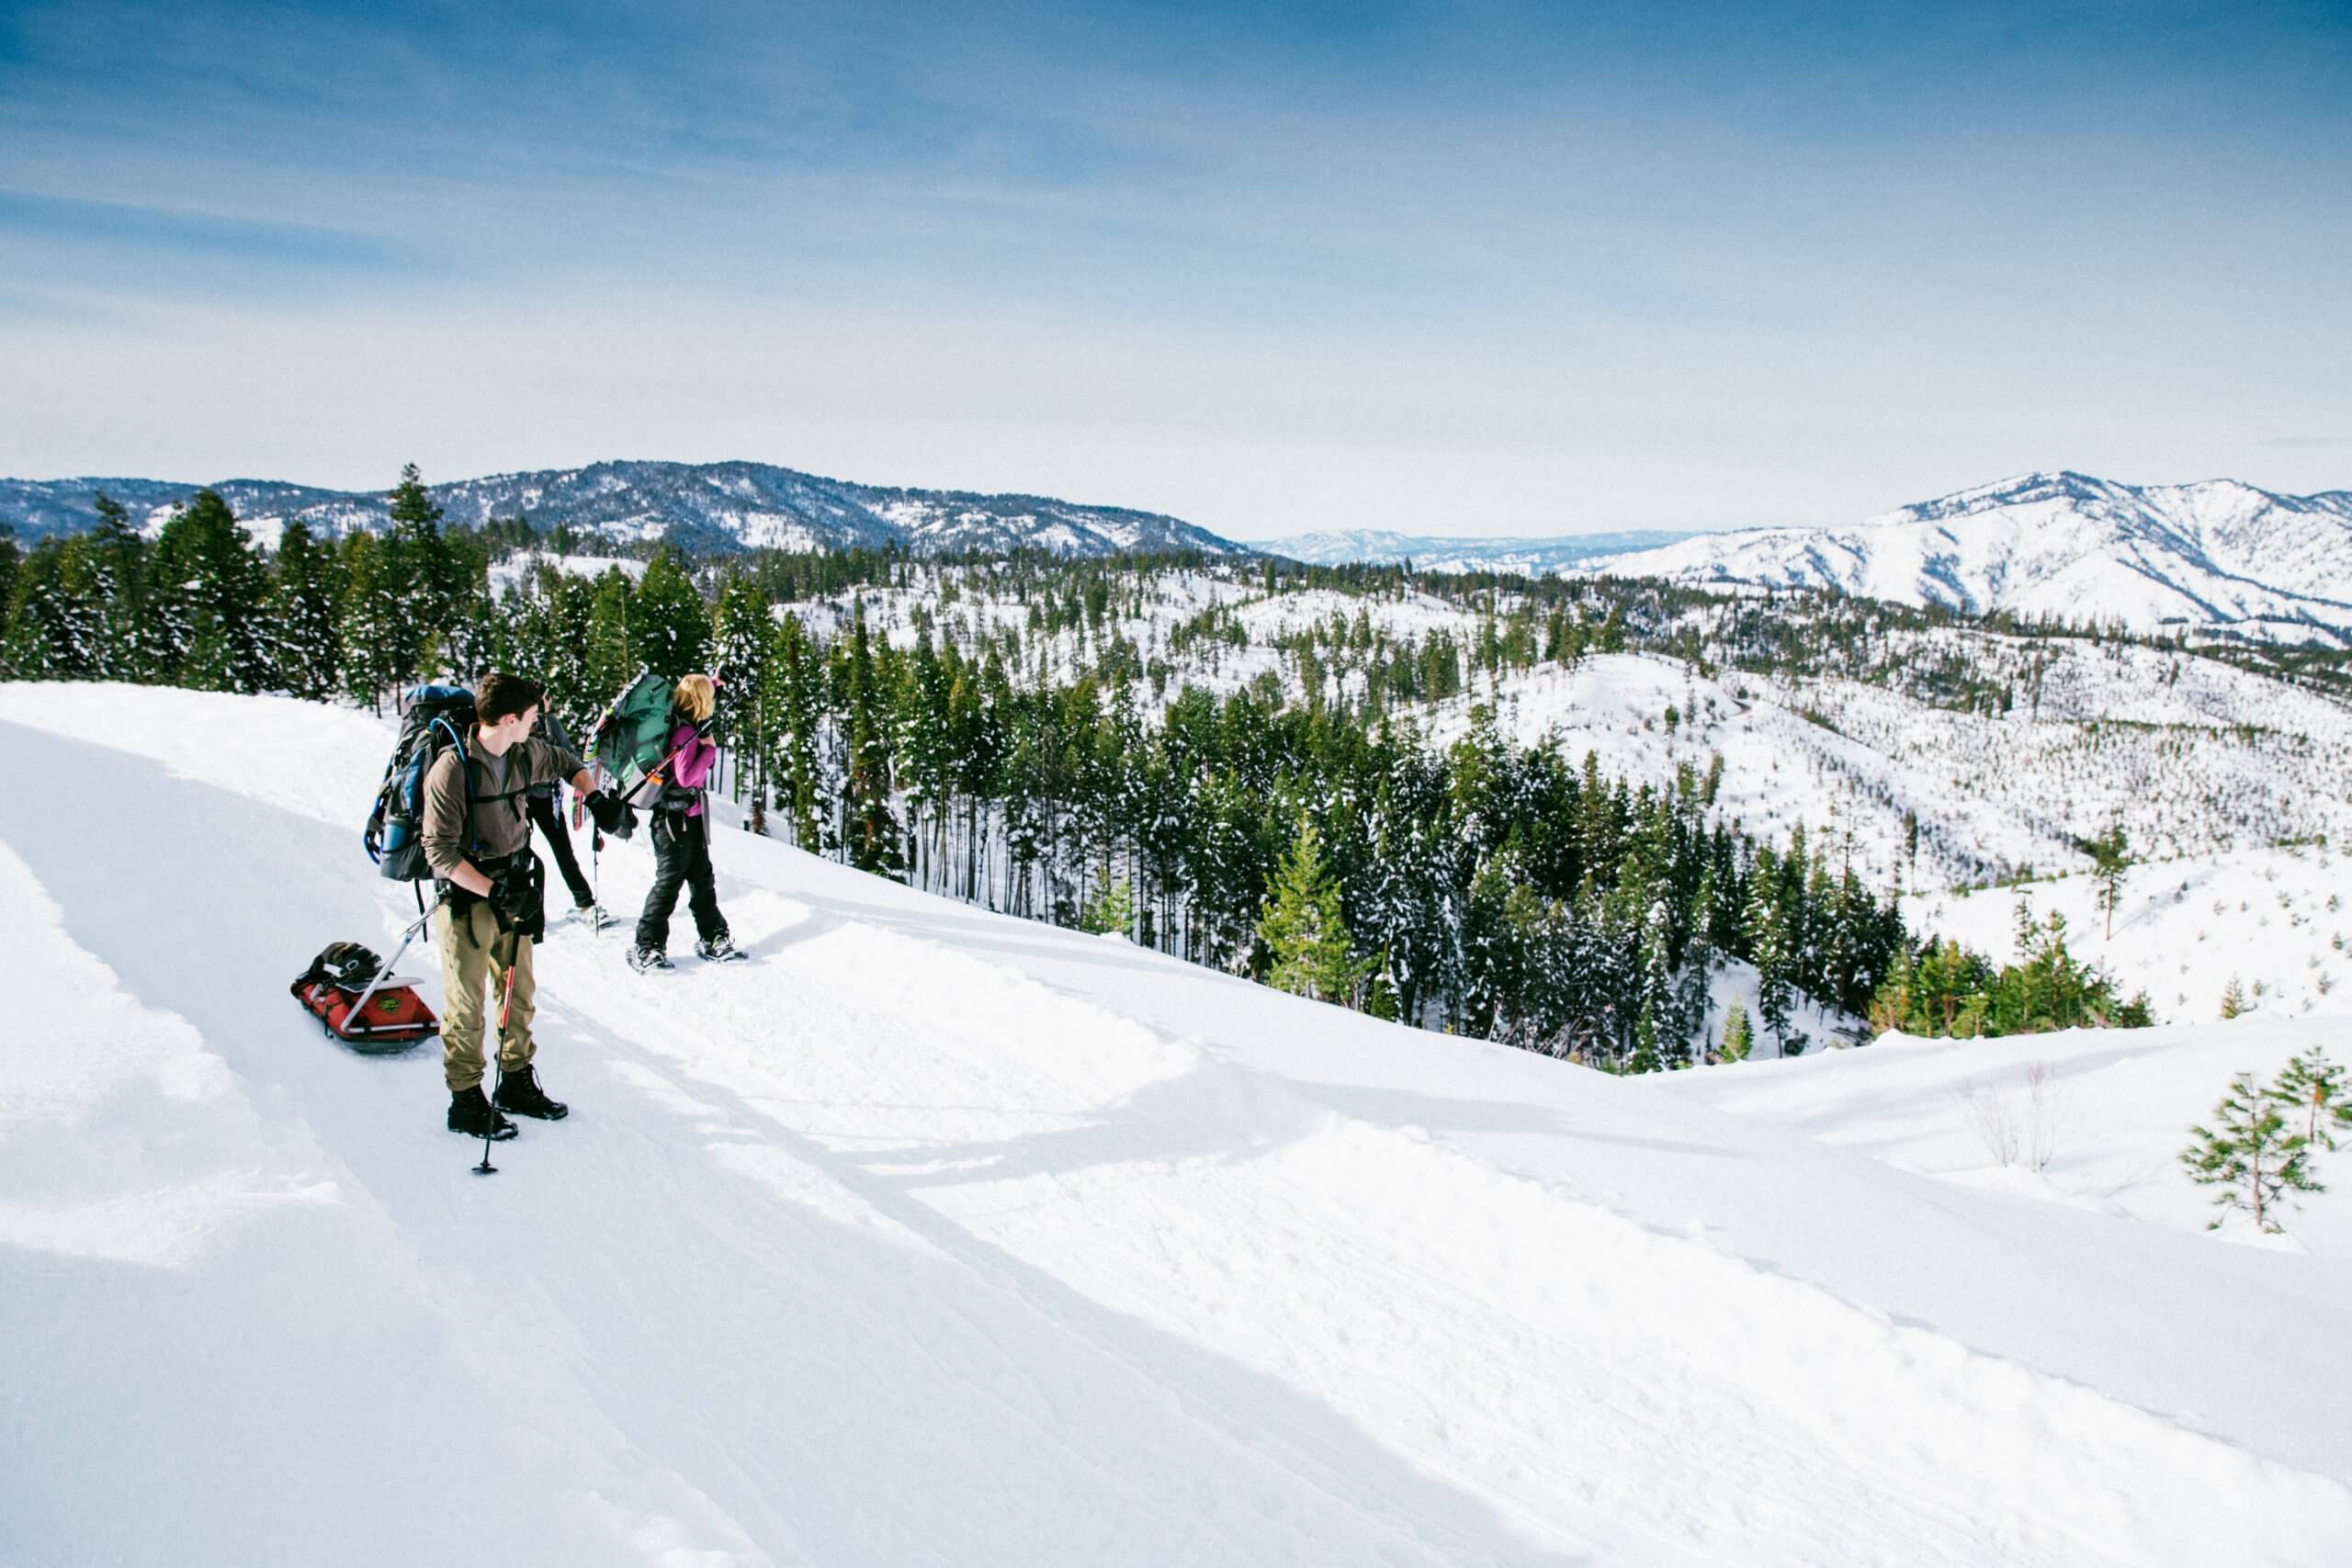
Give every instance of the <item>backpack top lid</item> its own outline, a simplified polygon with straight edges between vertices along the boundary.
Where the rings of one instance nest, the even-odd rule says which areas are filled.
[[[403,734],[424,728],[436,719],[449,719],[461,735],[475,720],[475,695],[469,689],[455,685],[426,683],[411,688],[403,696]]]

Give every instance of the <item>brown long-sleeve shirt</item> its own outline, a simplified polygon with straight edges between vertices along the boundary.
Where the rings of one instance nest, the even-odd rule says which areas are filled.
[[[472,834],[482,858],[498,859],[526,847],[530,829],[525,812],[525,793],[533,785],[570,780],[585,767],[577,754],[537,738],[524,739],[495,758],[481,749],[478,728],[468,735],[466,747],[472,795]],[[451,748],[434,762],[425,778],[423,841],[425,858],[436,877],[447,879],[461,861],[474,858],[468,836],[468,788],[460,782],[458,751]]]

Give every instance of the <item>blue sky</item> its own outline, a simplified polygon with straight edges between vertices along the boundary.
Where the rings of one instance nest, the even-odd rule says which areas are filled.
[[[372,488],[413,457],[435,478],[623,457],[757,458],[872,481],[1024,491],[1170,511],[1238,537],[1344,525],[1468,534],[1838,521],[2038,467],[2152,483],[2229,475],[2285,491],[2352,487],[2352,6],[1314,6],[119,5],[77,0],[0,15],[0,473],[272,478]]]

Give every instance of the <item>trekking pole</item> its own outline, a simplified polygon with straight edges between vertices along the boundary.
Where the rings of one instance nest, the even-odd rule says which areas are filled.
[[[514,970],[511,961],[506,968],[497,1024],[500,1035],[501,1057],[498,1071],[498,1082],[502,1089],[503,1077],[503,1034],[508,1020]],[[498,1113],[493,1101],[491,1119],[485,1123],[484,1146],[481,1162],[470,1168],[477,1175],[495,1174],[498,1169],[490,1160],[491,1145],[497,1123]]]

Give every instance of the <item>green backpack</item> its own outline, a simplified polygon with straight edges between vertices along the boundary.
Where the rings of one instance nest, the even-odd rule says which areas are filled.
[[[632,809],[649,809],[660,796],[663,781],[656,774],[670,759],[669,739],[675,726],[672,709],[673,687],[671,682],[649,671],[637,677],[600,718],[592,738],[591,757],[613,794]],[[616,836],[628,838],[635,824],[628,819]]]

